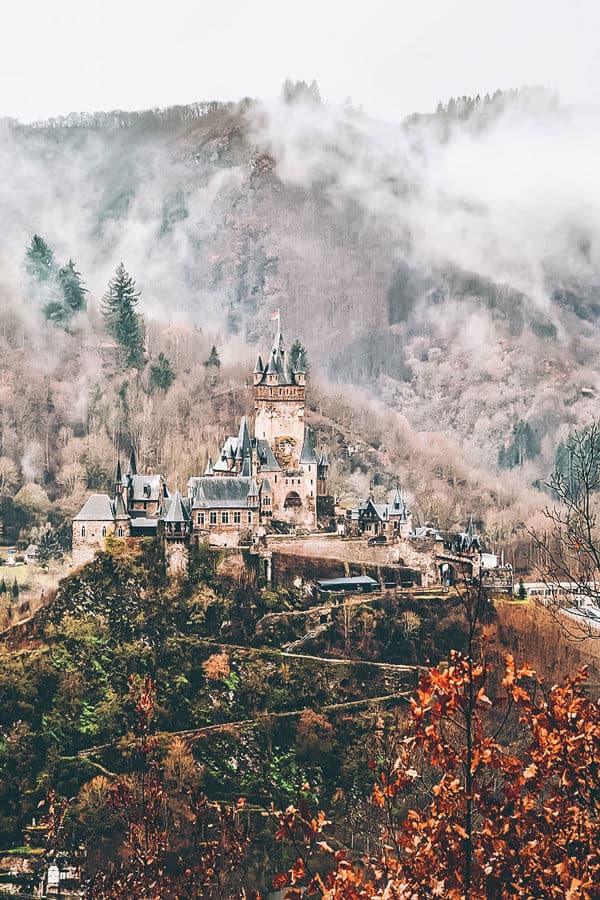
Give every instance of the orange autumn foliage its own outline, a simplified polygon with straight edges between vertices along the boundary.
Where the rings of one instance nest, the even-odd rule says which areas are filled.
[[[328,824],[324,815],[314,816],[306,809],[290,809],[280,815],[279,838],[292,839],[299,852],[299,862],[277,880],[277,887],[288,886],[287,899],[313,895],[328,900],[449,898],[475,900],[499,898],[559,898],[591,900],[600,896],[600,706],[586,695],[586,669],[546,693],[528,666],[517,668],[512,657],[508,657],[500,697],[488,698],[489,667],[454,653],[449,669],[434,668],[423,675],[410,707],[410,728],[392,761],[382,757],[368,762],[377,775],[372,799],[385,821],[378,849],[365,859],[355,859],[348,849],[323,838]],[[501,742],[503,727],[513,716],[519,721],[517,742]],[[323,855],[330,861],[329,869],[323,865]]]

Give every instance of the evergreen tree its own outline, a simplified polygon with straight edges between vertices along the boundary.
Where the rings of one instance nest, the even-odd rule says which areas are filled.
[[[108,284],[108,289],[103,298],[102,311],[109,333],[113,336],[122,349],[122,361],[127,368],[141,368],[144,364],[144,337],[143,318],[135,311],[140,295],[135,286],[135,282],[125,269],[124,264],[120,263],[116,270],[115,275]]]
[[[213,345],[211,350],[209,356],[204,365],[208,368],[220,368],[221,364],[220,358],[217,349],[215,345]]]
[[[170,362],[163,352],[160,352],[157,363],[152,365],[150,369],[150,379],[152,387],[167,391],[175,380],[175,375]]]
[[[84,310],[86,306],[85,294],[87,293],[81,274],[76,268],[72,259],[69,259],[68,263],[59,270],[58,277],[63,297],[65,310],[69,315]]]
[[[39,284],[52,280],[56,275],[56,265],[53,251],[40,235],[35,234],[26,250],[26,255],[25,266],[27,273],[33,280]]]
[[[296,340],[292,346],[290,352],[290,359],[292,367],[294,371],[302,370],[308,373],[310,367],[308,360],[307,352],[305,348],[299,340]]]
[[[18,599],[20,592],[20,590],[16,577],[15,578],[12,587],[11,592],[12,596],[14,599]]]
[[[500,468],[508,468],[521,467],[528,461],[533,459],[539,455],[541,449],[539,440],[529,423],[522,421],[517,421],[513,427],[511,437],[511,441],[508,447],[504,446],[500,448],[498,456],[498,464]]]
[[[527,597],[527,595],[524,583],[522,579],[520,579],[518,589],[518,593],[517,595],[519,600],[525,600]]]
[[[63,551],[59,535],[55,529],[49,527],[42,532],[38,541],[38,550],[40,563],[44,564],[48,562],[52,559],[63,559]]]
[[[43,305],[43,313],[46,321],[63,328],[67,328],[73,313],[66,307],[59,282],[54,282],[52,286],[48,286],[49,297]]]
[[[4,577],[0,580],[0,594],[7,594],[8,592],[8,588],[5,580]]]

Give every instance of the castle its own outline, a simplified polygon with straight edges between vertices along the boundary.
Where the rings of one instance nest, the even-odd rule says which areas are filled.
[[[73,520],[73,563],[79,565],[91,560],[98,550],[102,550],[109,535],[118,538],[138,538],[164,535],[170,571],[174,573],[186,570],[189,540],[207,540],[213,545],[231,547],[250,542],[273,522],[281,522],[311,530],[317,528],[317,500],[327,496],[328,459],[326,452],[317,452],[312,431],[305,423],[305,398],[307,374],[301,357],[294,362],[286,349],[279,322],[275,339],[265,364],[259,354],[253,373],[254,433],[252,437],[246,417],[242,418],[237,434],[227,438],[214,462],[210,457],[204,474],[190,478],[187,484],[187,496],[169,492],[165,478],[148,470],[144,474],[138,473],[135,455],[132,450],[127,471],[124,475],[117,461],[113,494],[92,494]]]

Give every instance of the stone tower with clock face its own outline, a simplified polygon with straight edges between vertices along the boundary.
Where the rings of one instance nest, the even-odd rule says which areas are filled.
[[[282,333],[278,330],[268,359],[264,364],[260,355],[257,360],[253,375],[255,416],[255,437],[259,440],[267,441],[281,468],[285,473],[299,470],[305,434],[305,405],[306,373],[301,362],[293,366],[288,352],[285,348]]]

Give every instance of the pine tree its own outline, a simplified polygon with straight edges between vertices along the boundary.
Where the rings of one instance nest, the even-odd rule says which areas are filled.
[[[518,593],[517,595],[519,600],[525,600],[527,597],[526,589],[524,583],[522,579],[520,579],[518,589]]]
[[[150,369],[150,376],[151,386],[162,390],[167,391],[175,380],[175,374],[169,360],[163,352],[160,352],[157,363],[152,365]]]
[[[296,340],[292,346],[290,352],[290,360],[294,371],[303,371],[308,373],[310,367],[308,361],[307,352],[305,348],[299,340]]]
[[[12,586],[11,593],[13,598],[15,599],[19,598],[20,590],[16,577],[15,578]]]
[[[8,587],[4,578],[4,576],[0,581],[0,594],[7,594],[8,592]]]
[[[120,263],[116,270],[114,278],[109,282],[108,289],[103,298],[102,313],[108,329],[122,349],[122,361],[127,368],[141,368],[144,364],[144,337],[143,318],[135,312],[140,295],[135,286],[135,282],[125,269],[124,264]]]
[[[84,310],[86,306],[85,294],[87,293],[81,274],[76,268],[73,260],[69,259],[68,263],[60,269],[58,274],[59,282],[62,291],[65,309],[67,313],[72,314]]]
[[[204,365],[208,368],[220,368],[221,364],[220,358],[217,349],[215,345],[213,345],[211,350],[209,356]]]
[[[32,239],[31,244],[27,247],[26,252],[25,268],[29,276],[38,283],[48,282],[56,276],[56,265],[53,251],[40,235],[35,234]]]
[[[38,540],[38,547],[40,563],[44,564],[48,562],[52,559],[62,559],[63,552],[59,536],[55,529],[49,527],[43,531]]]

